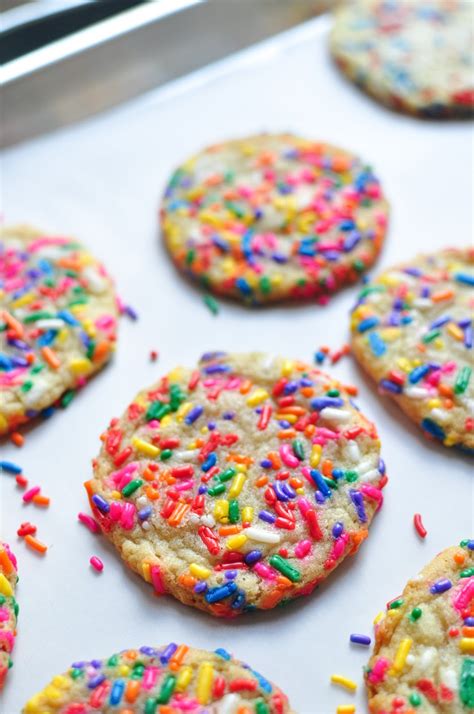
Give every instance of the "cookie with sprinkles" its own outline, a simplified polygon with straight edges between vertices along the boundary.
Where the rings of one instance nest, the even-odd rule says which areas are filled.
[[[389,269],[361,291],[351,319],[353,353],[361,364],[377,382],[381,392],[392,397],[415,423],[420,424],[426,436],[440,440],[445,446],[457,446],[474,451],[474,381],[472,377],[474,285],[474,250],[467,249],[447,249],[431,255],[419,256],[411,261]]]
[[[0,237],[0,435],[5,433],[41,413],[48,414],[58,400],[64,407],[69,403],[78,389],[108,361],[115,346],[117,318],[118,313],[113,285],[103,266],[74,239],[47,235],[34,228],[19,226],[1,229]]]
[[[471,0],[351,0],[342,4],[336,12],[330,42],[332,54],[341,70],[355,83],[380,102],[394,109],[417,115],[436,118],[474,116],[474,35],[473,8]]]
[[[302,363],[258,354],[232,355],[213,353],[204,355],[197,369],[178,368],[137,396],[120,419],[113,419],[102,437],[103,447],[94,464],[94,478],[86,484],[92,509],[106,537],[110,539],[128,565],[150,583],[158,595],[169,592],[184,603],[223,617],[233,617],[252,609],[269,609],[311,592],[349,555],[355,553],[366,536],[375,512],[381,504],[386,478],[376,428],[354,407],[351,398],[355,390]]]
[[[0,542],[0,690],[3,688],[8,671],[12,667],[13,663],[11,656],[15,641],[16,633],[16,627],[18,612],[18,605],[15,598],[15,592],[18,579],[16,558],[6,544]]]
[[[294,714],[285,695],[274,685],[247,665],[235,659],[222,648],[211,652],[189,647],[183,644],[171,643],[161,648],[142,647],[138,650],[126,650],[107,659],[74,662],[65,674],[55,677],[43,691],[33,697],[24,707],[23,714],[82,714],[122,712],[129,714],[178,714],[185,711],[194,714]]]
[[[388,217],[388,207],[378,179],[366,162],[341,148],[287,134],[265,134],[226,142],[206,148],[177,169],[166,188],[161,211],[162,230],[167,247],[177,267],[186,274],[214,292],[252,304],[260,304],[284,300],[301,300],[319,298],[321,302],[340,287],[353,282],[375,261],[384,239]]]
[[[474,710],[474,540],[463,540],[458,547],[452,547],[443,551],[414,578],[408,582],[401,597],[388,603],[386,612],[376,619],[376,636],[373,655],[365,671],[370,714],[465,714]]]

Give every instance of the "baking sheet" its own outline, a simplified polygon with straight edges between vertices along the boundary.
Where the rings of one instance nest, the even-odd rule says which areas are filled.
[[[106,656],[122,648],[184,641],[205,648],[226,647],[284,688],[299,714],[331,714],[338,704],[356,702],[359,712],[367,711],[362,685],[355,696],[329,685],[330,674],[338,671],[361,682],[368,651],[348,645],[350,632],[371,633],[372,619],[422,565],[443,548],[473,534],[472,460],[424,439],[393,405],[381,399],[350,358],[342,361],[331,371],[338,377],[360,385],[359,405],[378,425],[390,477],[385,504],[357,558],[348,560],[316,593],[282,610],[245,616],[229,623],[185,607],[170,597],[157,599],[148,585],[127,571],[104,540],[91,534],[75,520],[78,512],[88,508],[82,483],[91,475],[90,460],[99,452],[99,435],[112,416],[119,415],[137,391],[180,362],[191,366],[202,352],[212,349],[263,350],[308,360],[322,343],[337,349],[347,338],[348,313],[357,289],[344,290],[324,308],[312,305],[253,310],[223,301],[217,318],[203,305],[201,293],[184,282],[175,272],[158,241],[156,217],[159,197],[171,170],[189,154],[217,140],[262,130],[289,130],[345,146],[373,162],[392,205],[391,227],[377,270],[420,251],[465,244],[472,239],[473,139],[471,124],[425,122],[389,113],[346,83],[329,61],[326,47],[329,19],[323,16],[100,117],[3,153],[3,210],[7,222],[27,221],[53,232],[78,236],[105,261],[123,298],[141,314],[138,322],[122,320],[117,358],[67,408],[30,431],[23,450],[1,444],[2,458],[20,462],[31,484],[40,484],[53,501],[47,511],[24,505],[10,475],[0,478],[1,534],[13,547],[19,559],[19,630],[14,665],[0,707],[2,713],[17,714],[26,699],[75,660]],[[49,550],[44,559],[27,550],[14,534],[23,520],[34,521]],[[414,512],[422,513],[429,535],[422,543],[411,524]],[[98,576],[87,563],[93,553],[104,559],[105,571]],[[149,362],[150,349],[160,350],[159,363]]]

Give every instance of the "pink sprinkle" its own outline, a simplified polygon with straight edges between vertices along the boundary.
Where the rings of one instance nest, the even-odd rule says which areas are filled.
[[[150,568],[150,574],[152,583],[156,594],[161,595],[165,593],[166,589],[162,579],[160,568],[155,565]]]
[[[308,540],[302,540],[296,545],[295,550],[295,555],[300,559],[304,558],[305,556],[309,554],[312,548],[312,543]]]
[[[25,492],[22,498],[24,502],[31,502],[34,497],[35,496],[40,493],[40,486],[35,486]]]
[[[98,572],[102,572],[104,567],[104,565],[102,561],[99,557],[95,556],[92,556],[89,561],[92,567]]]
[[[299,461],[296,457],[292,452],[291,446],[289,444],[285,444],[280,447],[279,451],[282,460],[284,464],[290,468],[295,468],[299,466]]]
[[[87,514],[80,512],[78,516],[79,521],[85,525],[91,532],[96,533],[100,532],[100,528],[98,524],[93,517]]]
[[[276,571],[271,568],[264,563],[260,561],[261,562],[257,562],[253,569],[256,572],[263,578],[269,580],[275,580],[277,576]]]

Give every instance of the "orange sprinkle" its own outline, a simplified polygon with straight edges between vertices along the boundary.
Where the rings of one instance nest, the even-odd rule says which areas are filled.
[[[277,437],[281,440],[288,439],[292,439],[296,437],[296,431],[293,429],[283,429],[278,432]]]
[[[293,583],[287,578],[283,576],[279,576],[276,581],[277,583],[278,589],[283,590],[293,587]]]
[[[426,346],[424,344],[420,343],[418,344],[417,345],[417,350],[421,353],[425,353],[426,351]]]
[[[449,410],[453,408],[454,407],[454,403],[452,399],[445,399],[443,403],[443,407]]]
[[[281,468],[281,461],[278,454],[275,452],[270,452],[267,456],[268,460],[270,460],[273,469],[277,470],[277,469]]]
[[[39,553],[43,554],[48,550],[47,546],[31,535],[25,535],[25,541],[28,546]]]
[[[314,394],[314,389],[315,388],[307,386],[309,387],[302,387],[300,390],[301,394],[305,397],[307,398],[311,398]]]
[[[181,646],[180,644],[170,660],[169,666],[172,671],[177,671],[179,668],[185,655],[188,652],[189,648],[187,645],[182,644]]]
[[[252,384],[251,380],[246,379],[248,380],[244,380],[239,390],[241,394],[247,394],[251,388]]]
[[[243,455],[234,452],[230,452],[227,457],[227,461],[233,461],[236,463],[242,464],[249,465],[253,464],[253,460],[254,461],[252,457],[247,457]]]
[[[280,407],[278,410],[278,414],[287,415],[285,414],[290,414],[298,416],[301,416],[305,414],[307,410],[302,407],[295,405],[296,406]]]
[[[242,528],[238,525],[228,525],[224,526],[219,527],[219,534],[222,536],[228,536],[235,535],[241,532]]]
[[[174,708],[170,706],[166,705],[160,705],[159,710],[159,714],[177,714],[177,710]]]
[[[262,475],[256,480],[255,484],[259,489],[267,484],[269,479],[268,478],[266,475]]]
[[[89,497],[91,497],[93,494],[93,488],[92,483],[93,485],[93,481],[94,480],[90,479],[83,484]]]
[[[285,596],[284,591],[277,588],[266,594],[263,599],[261,605],[262,609],[271,609],[281,601]]]
[[[453,390],[451,386],[447,384],[440,383],[438,386],[438,390],[441,395],[449,398],[453,396]]]
[[[93,362],[99,362],[103,360],[107,355],[110,349],[110,343],[104,340],[99,343],[95,348],[93,355]]]
[[[125,691],[125,698],[127,702],[132,703],[136,700],[140,692],[141,686],[139,681],[129,679]]]
[[[8,556],[6,551],[2,548],[0,551],[0,562],[1,568],[6,575],[9,575],[13,570],[13,565]]]
[[[447,332],[455,339],[459,341],[463,341],[464,337],[464,333],[462,329],[455,323],[449,323],[447,326]]]
[[[244,706],[239,706],[238,711],[237,709],[237,714],[252,714],[250,709],[248,707]]]
[[[470,638],[474,638],[474,627],[464,626],[461,631],[463,636],[466,637]]]
[[[302,488],[304,484],[304,483],[302,479],[296,477],[292,477],[291,479],[290,477],[289,484],[295,489]]]
[[[20,448],[24,445],[24,436],[19,432],[12,432],[11,436],[10,434],[10,439],[13,444]]]
[[[24,329],[21,323],[13,316],[8,312],[4,309],[2,316],[7,325],[16,333],[19,338],[23,337],[24,333]]]
[[[316,426],[313,424],[308,424],[310,425],[306,426],[304,432],[305,436],[309,437],[313,436],[316,430]]]
[[[460,552],[456,552],[453,557],[454,560],[457,564],[462,565],[465,561],[465,556],[464,554]]]
[[[127,658],[128,659],[133,660],[137,659],[137,654],[136,650],[130,649],[125,654],[125,655]]]
[[[32,500],[35,505],[44,507],[48,507],[50,504],[50,498],[46,496],[42,495],[38,493],[34,496]]]
[[[330,478],[332,477],[333,464],[331,460],[325,460],[322,464],[321,468],[322,472],[325,477]]]
[[[57,369],[60,367],[61,363],[56,353],[48,346],[41,347],[41,353],[44,359],[52,369]]]
[[[149,481],[149,482],[155,480],[155,475],[148,467],[144,470],[143,475],[144,480]]]
[[[186,574],[182,574],[178,579],[178,582],[184,586],[186,588],[192,590],[195,586],[197,582],[197,579],[191,575]]]
[[[151,486],[147,486],[145,489],[145,493],[147,497],[151,500],[156,500],[158,499],[160,495],[159,490]]]
[[[171,526],[175,527],[179,524],[190,509],[190,505],[183,503],[178,503],[175,508],[168,520],[168,522]]]
[[[343,385],[345,391],[351,396],[357,396],[358,392],[358,388],[354,385]]]
[[[434,302],[439,302],[451,299],[454,295],[454,291],[451,289],[447,289],[438,292],[431,295],[431,300]]]

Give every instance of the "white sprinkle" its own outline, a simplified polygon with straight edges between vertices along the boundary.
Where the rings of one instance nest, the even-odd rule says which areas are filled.
[[[189,450],[185,451],[180,451],[175,452],[175,454],[177,461],[190,461],[195,460],[197,455],[197,451],[193,450]]]
[[[356,470],[359,475],[362,475],[372,469],[374,466],[373,460],[370,458],[366,458],[366,459],[360,462]]]
[[[136,501],[136,505],[140,508],[145,506],[148,504],[148,500],[146,496],[142,495],[143,496],[139,496]]]
[[[212,515],[205,515],[201,517],[201,522],[205,525],[212,528],[215,524],[215,520]]]
[[[430,393],[427,389],[420,387],[410,387],[405,390],[404,394],[410,398],[417,399],[423,399],[429,397]]]
[[[39,329],[61,329],[64,325],[64,321],[60,318],[47,318],[36,321],[36,327]]]
[[[412,305],[413,306],[417,308],[422,309],[432,307],[432,302],[430,299],[424,298],[418,298],[413,300]]]
[[[281,537],[279,534],[270,532],[265,530],[253,527],[245,528],[244,532],[248,539],[258,542],[275,544],[281,542]]]
[[[150,528],[150,523],[146,520],[144,520],[141,524],[143,530],[149,530]]]
[[[431,415],[437,422],[441,422],[445,423],[450,420],[450,415],[446,410],[438,409],[440,408],[436,408],[431,410]]]
[[[380,478],[380,473],[377,469],[373,469],[364,473],[359,476],[360,481],[366,482],[376,480]]]
[[[440,680],[444,682],[451,690],[458,691],[458,678],[456,673],[454,669],[445,667],[447,668],[440,668]]]
[[[239,696],[235,693],[231,693],[226,695],[217,703],[213,705],[212,710],[212,714],[236,714],[239,704],[241,701]]]
[[[90,291],[96,294],[102,293],[106,289],[107,283],[99,274],[94,267],[89,266],[82,271],[84,277],[88,283],[88,287]]]
[[[349,411],[331,407],[326,407],[320,411],[320,417],[329,421],[332,421],[342,423],[349,421],[351,418],[351,414]]]
[[[351,460],[355,462],[360,460],[361,455],[360,450],[357,443],[353,440],[349,440],[347,446],[347,453]]]

